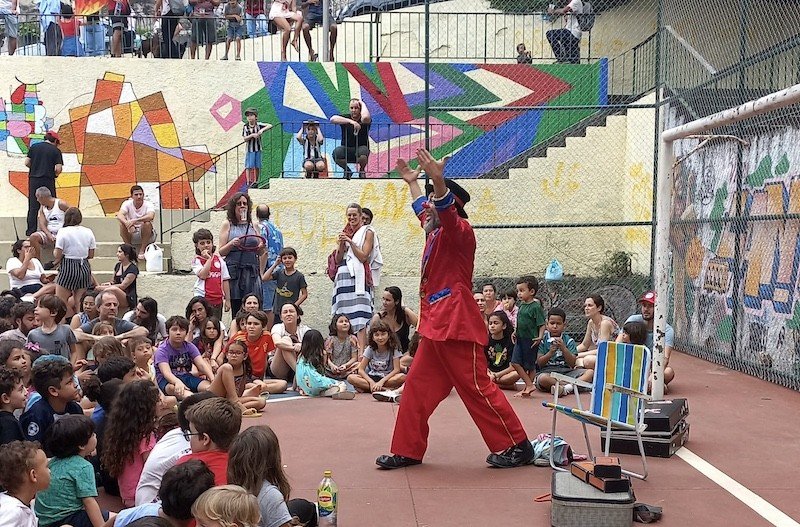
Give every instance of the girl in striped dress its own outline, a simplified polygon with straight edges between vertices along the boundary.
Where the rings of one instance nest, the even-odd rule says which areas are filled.
[[[93,283],[92,271],[89,262],[94,256],[96,245],[96,240],[93,232],[89,229],[80,225],[82,218],[81,211],[76,207],[70,207],[65,213],[63,226],[56,236],[54,255],[54,263],[59,264],[59,274],[56,280],[56,295],[63,300],[68,310],[67,315],[70,316],[81,311],[81,300],[84,293]],[[72,295],[72,303],[68,302]]]

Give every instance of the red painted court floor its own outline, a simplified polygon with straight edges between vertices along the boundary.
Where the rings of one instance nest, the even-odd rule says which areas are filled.
[[[340,526],[420,527],[477,526],[549,526],[550,503],[535,503],[533,498],[550,492],[551,469],[532,466],[505,470],[490,469],[485,463],[486,446],[454,391],[432,415],[429,448],[423,465],[392,471],[376,470],[375,457],[388,451],[397,405],[377,402],[367,395],[359,395],[353,401],[301,398],[270,401],[262,418],[245,420],[244,426],[267,423],[276,431],[281,443],[284,465],[293,488],[292,496],[315,500],[316,487],[324,470],[331,469],[340,490]],[[715,527],[793,525],[800,520],[800,479],[796,474],[800,451],[798,419],[800,412],[800,393],[682,354],[674,353],[672,362],[678,374],[667,397],[685,397],[689,400],[691,432],[686,448],[796,521],[772,523],[676,455],[669,459],[649,458],[650,475],[646,481],[633,480],[637,501],[664,507],[663,519],[656,525]],[[539,393],[531,400],[514,399],[507,393],[531,438],[550,429],[550,413],[540,405],[545,396]],[[559,418],[559,432],[579,454],[586,452],[578,422]],[[635,470],[639,461],[635,456],[621,456],[623,464]],[[598,430],[589,428],[596,453],[600,451]],[[569,404],[574,394],[564,400]]]

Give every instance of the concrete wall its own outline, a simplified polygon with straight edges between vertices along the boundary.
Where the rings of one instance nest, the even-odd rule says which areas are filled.
[[[304,152],[294,137],[304,119],[320,120],[326,140],[323,150],[330,170],[322,176],[341,177],[343,172],[331,160],[332,149],[341,143],[340,127],[328,124],[331,116],[346,112],[351,96],[362,99],[373,115],[368,177],[381,177],[393,169],[396,158],[405,157],[423,145],[424,85],[422,64],[403,63],[349,64],[230,62],[210,61],[200,70],[190,61],[82,59],[35,57],[1,57],[0,62],[0,85],[12,88],[0,95],[0,175],[0,199],[6,214],[23,214],[28,181],[23,159],[30,145],[41,140],[46,129],[56,130],[61,135],[65,166],[57,185],[61,196],[91,215],[115,213],[133,183],[143,184],[150,199],[166,209],[207,209],[218,203],[229,189],[238,189],[244,180],[243,149],[225,152],[241,142],[243,109],[257,107],[260,121],[273,127],[262,136],[263,152],[261,179],[300,176]],[[605,62],[588,65],[435,64],[431,76],[431,102],[466,108],[484,106],[503,107],[557,104],[604,104]],[[568,127],[594,111],[545,113],[541,110],[499,111],[485,112],[437,112],[432,118],[431,146],[437,156],[453,156],[446,173],[452,177],[476,177]],[[155,189],[164,184],[160,197]]]
[[[523,229],[481,228],[505,224],[540,224],[586,222],[649,221],[651,215],[653,112],[638,110],[625,115],[609,117],[606,127],[588,128],[586,137],[570,137],[565,148],[551,148],[546,158],[532,158],[527,168],[513,169],[508,180],[461,180],[472,196],[468,209],[478,242],[475,270],[476,277],[508,277],[531,273],[541,278],[550,259],[558,258],[567,273],[582,277],[598,275],[597,269],[614,250],[631,253],[634,273],[649,274],[650,229],[646,227],[603,227]],[[298,268],[311,278],[309,308],[312,313],[325,313],[329,306],[332,283],[324,274],[327,255],[334,249],[337,235],[344,225],[346,204],[356,202],[373,210],[385,262],[383,278],[387,285],[402,284],[410,305],[416,304],[420,255],[425,239],[410,208],[410,199],[405,184],[399,181],[275,180],[269,190],[251,190],[253,202],[270,204],[274,220],[284,234],[285,244],[297,248],[299,255]],[[172,254],[175,267],[186,269],[194,252],[190,232],[172,234]],[[190,230],[205,227],[217,234],[225,215],[217,211],[208,222],[194,222]]]

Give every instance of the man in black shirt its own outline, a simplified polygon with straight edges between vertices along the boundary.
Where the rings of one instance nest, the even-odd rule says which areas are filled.
[[[369,147],[369,130],[372,120],[369,110],[363,102],[355,98],[350,101],[349,108],[350,114],[336,115],[331,118],[331,123],[341,125],[342,144],[334,149],[333,154],[334,162],[344,169],[345,179],[351,179],[352,172],[347,163],[357,163],[359,170],[359,178],[365,178],[365,169],[370,152]]]
[[[56,145],[60,143],[60,138],[56,132],[50,130],[45,134],[44,141],[31,145],[24,163],[29,169],[29,189],[28,193],[29,205],[27,217],[27,226],[26,235],[29,236],[37,231],[37,220],[39,209],[39,204],[36,198],[36,189],[43,186],[49,189],[52,196],[56,198],[55,180],[62,171],[63,163],[62,153]]]

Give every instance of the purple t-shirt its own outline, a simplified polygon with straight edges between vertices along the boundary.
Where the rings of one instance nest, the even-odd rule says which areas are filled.
[[[183,342],[181,349],[175,349],[167,339],[159,345],[154,355],[154,361],[157,382],[162,382],[163,376],[159,368],[159,363],[168,363],[171,371],[175,375],[191,373],[193,360],[202,355],[194,344],[187,342]]]

